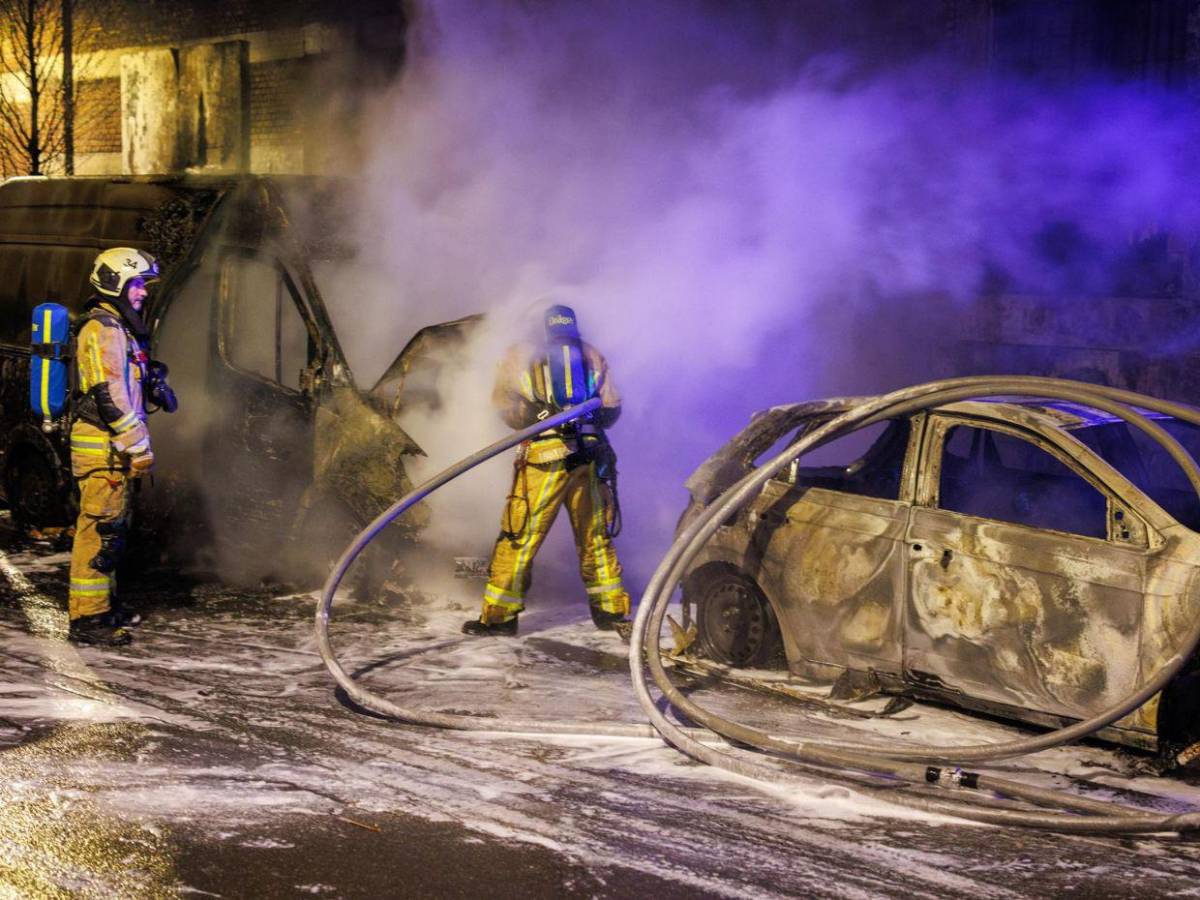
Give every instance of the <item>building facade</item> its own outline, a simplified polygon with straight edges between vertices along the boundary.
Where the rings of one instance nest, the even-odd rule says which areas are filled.
[[[403,62],[407,16],[403,0],[359,0],[337,3],[321,0],[219,0],[208,3],[167,0],[75,0],[72,28],[75,115],[73,169],[76,174],[151,174],[200,170],[213,172],[314,173],[329,171],[335,162],[326,157],[321,132],[338,124],[351,128],[355,92],[395,73]],[[62,41],[55,41],[39,65],[48,75],[46,91],[61,91]],[[0,75],[10,94],[28,103],[27,72],[11,71]],[[69,168],[58,145],[40,171],[60,175]],[[57,4],[41,0],[50,31],[63,28]],[[18,164],[6,163],[4,175],[30,174]]]

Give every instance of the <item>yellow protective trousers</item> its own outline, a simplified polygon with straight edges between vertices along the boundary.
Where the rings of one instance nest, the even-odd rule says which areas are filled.
[[[502,532],[496,543],[489,570],[489,580],[485,590],[481,622],[492,623],[508,621],[524,609],[524,599],[531,583],[533,560],[554,522],[561,507],[565,504],[573,528],[581,575],[587,590],[589,604],[607,612],[628,615],[631,600],[622,583],[622,570],[607,530],[611,504],[607,489],[596,476],[594,463],[568,467],[566,460],[530,464],[522,459],[517,464],[513,490],[508,499],[501,524]]]
[[[84,616],[100,614],[110,610],[112,593],[115,588],[115,577],[92,569],[91,562],[101,548],[101,536],[96,529],[99,524],[118,520],[125,511],[129,477],[122,465],[106,433],[86,423],[77,422],[70,435],[72,470],[80,488],[80,505],[71,554],[69,596],[69,616],[71,620]]]

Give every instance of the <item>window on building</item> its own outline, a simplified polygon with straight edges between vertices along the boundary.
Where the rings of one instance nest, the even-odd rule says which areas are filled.
[[[939,507],[966,515],[1097,538],[1107,538],[1107,502],[1105,496],[1089,482],[1054,456],[1026,440],[996,431],[968,426],[956,426],[949,431],[944,446],[939,492]]]
[[[234,258],[229,261],[229,293],[227,301],[231,306],[225,338],[230,362],[242,369],[274,381],[290,389],[300,390],[301,374],[308,362],[308,335],[296,298],[282,272],[273,262],[250,258]]]

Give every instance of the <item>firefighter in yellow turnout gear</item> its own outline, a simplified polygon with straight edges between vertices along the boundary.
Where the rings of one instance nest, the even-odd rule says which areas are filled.
[[[146,418],[144,394],[148,360],[144,346],[146,330],[140,315],[147,294],[146,285],[159,277],[155,259],[142,251],[117,247],[98,255],[90,281],[97,293],[87,302],[85,315],[74,344],[75,387],[73,419],[70,434],[71,466],[80,490],[80,505],[71,557],[69,595],[70,639],[80,643],[119,645],[132,640],[128,628],[136,619],[113,605],[114,572],[124,545],[128,514],[130,480],[150,471],[154,460]]]
[[[492,399],[509,428],[524,428],[563,409],[599,395],[603,404],[589,423],[571,423],[526,442],[519,448],[514,467],[514,482],[502,516],[501,532],[494,549],[480,617],[463,624],[464,634],[516,634],[518,617],[531,582],[533,560],[564,504],[570,519],[593,622],[602,630],[620,629],[627,621],[631,600],[622,583],[622,571],[611,537],[617,511],[615,489],[615,457],[603,432],[620,414],[620,399],[601,353],[580,340],[573,310],[557,304],[546,311],[546,344],[520,344],[510,348],[498,369]]]

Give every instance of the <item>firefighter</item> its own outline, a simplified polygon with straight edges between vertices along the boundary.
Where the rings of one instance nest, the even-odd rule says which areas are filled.
[[[492,399],[506,425],[517,430],[598,395],[603,403],[589,422],[568,424],[521,444],[514,465],[514,478],[491,561],[480,617],[466,622],[461,630],[469,635],[515,635],[531,579],[532,564],[561,507],[565,505],[573,530],[592,620],[600,630],[626,630],[630,605],[612,540],[619,517],[615,487],[615,457],[603,431],[618,418],[621,402],[602,354],[580,339],[574,312],[568,306],[551,305],[545,312],[545,342],[516,344],[507,351],[498,368]]]
[[[69,594],[70,640],[80,643],[116,646],[131,642],[129,627],[139,620],[114,604],[115,570],[122,553],[128,527],[131,480],[150,472],[154,462],[143,394],[148,373],[147,334],[141,315],[149,284],[159,279],[156,261],[150,254],[131,248],[114,248],[97,255],[89,281],[96,291],[88,301],[75,341],[74,402],[70,440],[72,472],[79,486],[79,510],[71,557]]]

